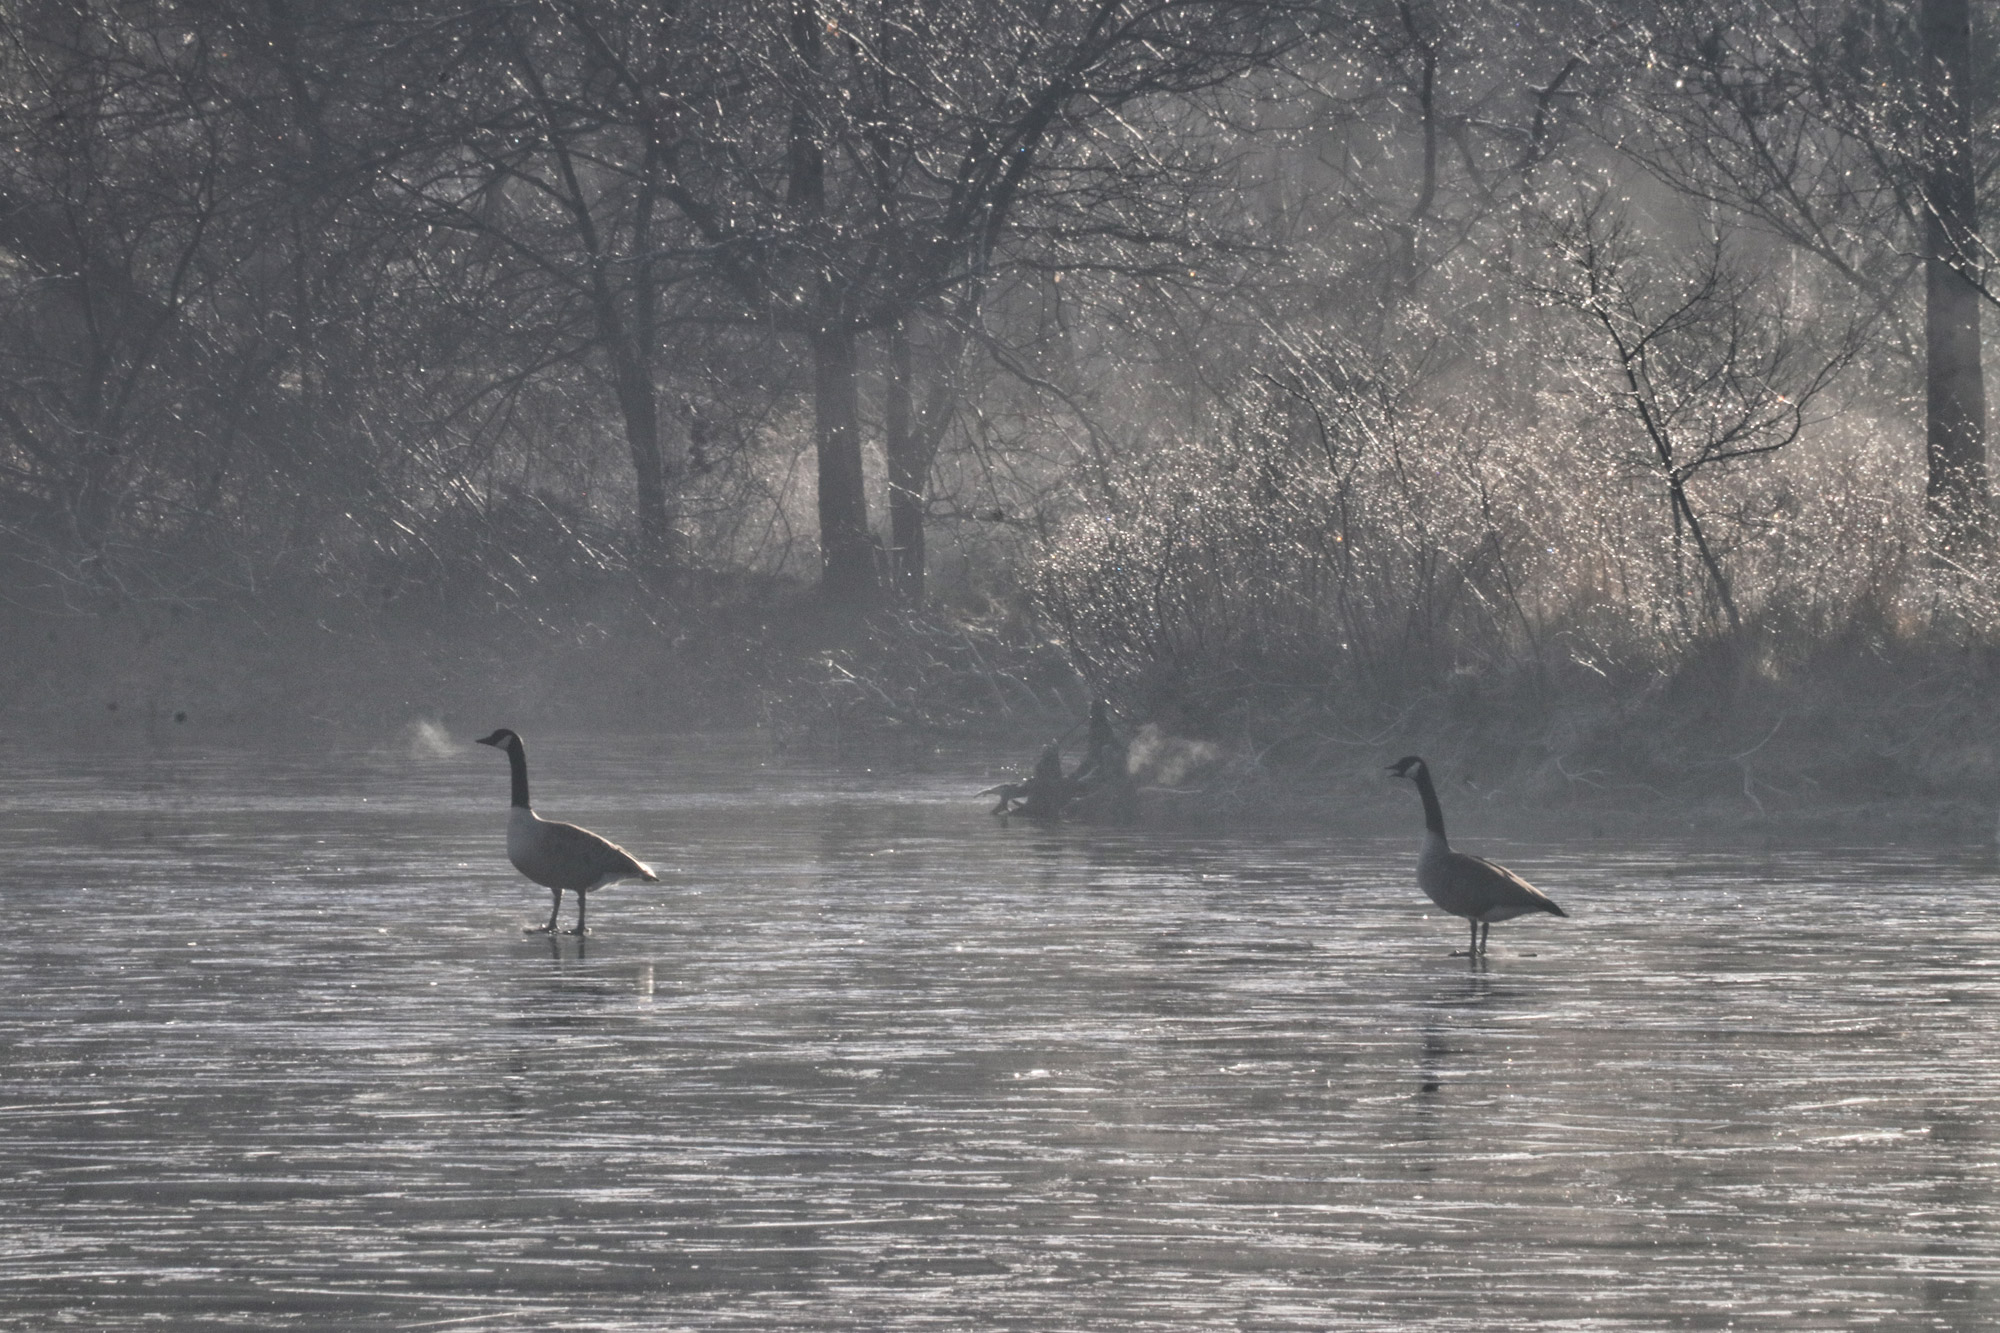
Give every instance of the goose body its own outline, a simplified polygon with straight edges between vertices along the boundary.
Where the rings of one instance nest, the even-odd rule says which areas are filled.
[[[1030,819],[1049,820],[1059,818],[1073,793],[1072,781],[1064,776],[1058,742],[1049,742],[1041,753],[1031,777],[1024,782],[1006,784],[984,791],[981,795],[998,795],[1000,800],[991,813],[1003,816],[1017,814]]]
[[[652,869],[609,840],[576,825],[540,818],[530,807],[524,746],[518,734],[503,727],[477,742],[505,750],[511,763],[512,789],[506,844],[508,859],[526,878],[552,891],[552,910],[544,932],[555,932],[564,890],[577,894],[578,920],[573,933],[586,934],[587,893],[622,880],[658,881]]]
[[[1445,912],[1467,919],[1471,929],[1470,956],[1483,955],[1491,923],[1541,911],[1563,918],[1568,915],[1558,904],[1519,875],[1491,861],[1452,850],[1446,836],[1441,809],[1426,762],[1411,755],[1390,766],[1390,773],[1416,783],[1426,815],[1426,833],[1417,868],[1418,885],[1430,900]]]

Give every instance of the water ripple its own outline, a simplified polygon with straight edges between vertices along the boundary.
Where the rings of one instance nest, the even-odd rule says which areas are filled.
[[[547,905],[499,856],[504,774],[489,763],[375,754],[300,762],[215,753],[19,768],[0,784],[0,845],[14,930],[0,940],[0,1158],[11,1225],[0,1236],[0,1322],[11,1328],[211,1327],[1044,1329],[1985,1328],[1996,1323],[2000,900],[1986,852],[1748,852],[1663,846],[1487,847],[1557,893],[1574,918],[1504,923],[1484,970],[1447,956],[1463,936],[1414,891],[1408,842],[1313,836],[1163,837],[998,826],[964,795],[978,777],[840,779],[722,756],[549,745],[542,801],[662,863],[664,884],[603,893],[586,942],[523,936]]]

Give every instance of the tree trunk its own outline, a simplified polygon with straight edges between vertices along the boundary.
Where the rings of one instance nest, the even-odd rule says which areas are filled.
[[[822,564],[821,594],[829,604],[850,609],[864,608],[873,601],[877,586],[873,542],[869,533],[860,441],[855,336],[842,317],[839,287],[829,265],[822,269],[815,308],[824,318],[810,339],[814,368],[815,439],[818,469],[818,510]],[[826,219],[825,156],[819,139],[820,127],[803,92],[817,76],[822,52],[819,18],[812,0],[793,0],[789,38],[803,75],[794,98],[789,129],[787,203],[816,245],[828,246],[832,235]]]
[[[1941,554],[1951,556],[1982,544],[1989,526],[1990,496],[1984,447],[1985,408],[1980,348],[1980,295],[1974,281],[1978,225],[1971,143],[1970,0],[1919,0],[1919,19],[1923,48],[1924,165],[1927,389],[1927,510],[1936,525]]]
[[[668,475],[661,446],[653,365],[657,311],[650,259],[650,224],[662,146],[650,139],[632,240],[636,258],[632,271],[628,316],[613,285],[607,246],[567,141],[552,134],[558,119],[524,48],[517,53],[520,67],[541,100],[564,190],[560,198],[588,258],[589,288],[599,338],[605,349],[635,471],[639,550],[644,565],[659,565],[672,557],[673,517],[669,508]]]
[[[1694,542],[1711,587],[1724,611],[1733,641],[1741,641],[1742,621],[1728,578],[1706,539],[1705,533],[1687,496],[1684,484],[1670,479],[1670,497],[1675,510],[1676,541],[1683,524]],[[1677,572],[1680,564],[1677,552],[1676,567]]]
[[[854,335],[845,327],[827,326],[812,336],[818,471],[818,508],[823,566],[821,593],[834,605],[862,607],[872,600],[876,587],[874,552],[868,524],[861,454]]]
[[[615,389],[635,474],[638,530],[642,560],[650,564],[673,560],[673,518],[669,504],[669,471],[661,442],[656,389],[639,350],[625,345],[611,348]]]
[[[891,328],[889,336],[890,370],[885,397],[885,436],[891,528],[891,568],[894,590],[905,606],[921,607],[926,596],[925,513],[929,458],[913,418],[911,353],[905,324],[899,320]]]

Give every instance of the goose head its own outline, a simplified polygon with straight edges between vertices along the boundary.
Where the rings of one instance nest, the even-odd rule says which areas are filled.
[[[1420,757],[1412,755],[1403,758],[1388,766],[1387,770],[1393,777],[1415,780],[1417,773],[1426,770],[1425,761]]]
[[[506,728],[499,728],[487,736],[478,739],[476,743],[497,748],[505,748],[509,742],[518,739],[516,733]]]

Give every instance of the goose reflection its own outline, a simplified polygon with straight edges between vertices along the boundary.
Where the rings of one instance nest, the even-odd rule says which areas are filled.
[[[1416,1063],[1417,1096],[1429,1103],[1445,1092],[1449,1083],[1470,1069],[1479,1050],[1472,1042],[1483,1030],[1487,1015],[1498,1010],[1497,1003],[1506,993],[1482,970],[1454,976],[1425,1007],[1429,1010]],[[1459,1014],[1476,1015],[1481,1027],[1476,1029],[1460,1019]]]
[[[517,974],[518,991],[513,1000],[517,1011],[507,1017],[510,1026],[541,1030],[556,1027],[595,1027],[607,1013],[629,1005],[636,990],[633,971],[619,965],[620,951],[615,948],[594,964],[589,959],[589,946],[583,937],[568,936],[550,937],[547,969],[533,969]]]

